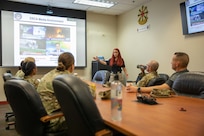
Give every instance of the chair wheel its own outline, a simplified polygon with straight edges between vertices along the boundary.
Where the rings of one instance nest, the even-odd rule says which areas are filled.
[[[4,129],[9,130],[11,128],[8,126]]]

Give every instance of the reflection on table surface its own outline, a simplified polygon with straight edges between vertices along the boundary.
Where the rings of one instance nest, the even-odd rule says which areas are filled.
[[[188,135],[203,136],[204,134],[203,126],[204,126],[204,99],[186,97],[184,96],[174,96],[170,98],[157,98],[157,102],[160,104],[154,105],[149,105],[136,102],[136,93],[129,93],[125,92],[125,86],[123,89],[123,98],[122,121],[118,122],[111,121],[111,115],[110,100],[101,100],[97,94],[95,101],[102,116],[102,117],[107,125],[127,135],[143,135],[147,136],[152,135],[160,135],[164,136],[171,135],[177,135],[181,136]],[[111,88],[103,88],[101,84],[96,84],[96,93],[98,94],[99,91],[105,91]]]

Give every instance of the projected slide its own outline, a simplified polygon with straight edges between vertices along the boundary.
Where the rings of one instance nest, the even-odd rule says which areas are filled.
[[[47,16],[31,14],[22,13],[14,12],[14,45],[15,49],[14,54],[15,54],[14,63],[15,65],[19,65],[19,62],[28,56],[31,56],[35,58],[37,66],[56,66],[58,57],[62,52],[71,52],[75,57],[75,59],[77,55],[76,48],[76,21],[71,21],[66,18],[61,17]]]

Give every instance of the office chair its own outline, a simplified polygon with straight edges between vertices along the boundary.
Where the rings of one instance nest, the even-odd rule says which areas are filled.
[[[71,136],[86,136],[103,135],[105,132],[106,136],[113,134],[112,133],[112,132],[107,129],[105,125],[97,107],[92,96],[86,83],[83,82],[83,81],[76,77],[72,75],[58,75],[53,81],[53,86],[56,97],[61,107],[61,109],[64,114],[68,127],[68,135]]]
[[[146,86],[149,86],[160,85],[164,83],[168,80],[169,76],[167,74],[161,73],[157,75],[159,75],[159,76],[154,78],[150,80]]]
[[[183,73],[176,78],[172,86],[172,89],[175,90],[178,95],[190,96],[191,97],[200,98],[204,99],[204,73],[202,72],[197,71],[195,72],[191,71],[193,72],[187,72]]]
[[[7,80],[13,79],[11,78],[13,77],[11,73],[6,73],[8,72],[2,74],[4,75],[2,76],[5,83]],[[14,116],[13,112],[6,112],[5,115],[5,120],[8,121],[9,121],[9,118]]]
[[[110,76],[110,72],[106,70],[100,70],[95,73],[93,78],[92,81],[100,84],[104,84],[108,81],[109,81]]]
[[[63,114],[61,113],[50,115],[48,115],[44,108],[38,93],[32,85],[26,81],[22,80],[14,79],[13,80],[9,80],[4,83],[4,89],[6,97],[14,113],[15,117],[15,128],[18,134],[22,135],[23,136],[43,136],[47,135],[58,136],[66,135],[64,131],[61,132],[51,133],[46,132],[46,128],[49,124],[50,119],[63,116]]]
[[[10,112],[6,112],[5,115],[5,121],[9,123],[7,123],[7,125],[6,130],[10,129],[10,126],[15,125],[15,121],[12,121],[8,122],[9,121],[9,118],[14,117],[14,114],[11,110]],[[4,82],[7,82],[5,81],[9,80],[13,79],[13,75],[9,72],[5,72],[7,73],[3,73],[2,77],[3,77]]]
[[[12,73],[8,73],[6,72],[5,74],[4,72],[2,76],[4,81],[5,82],[8,80],[12,79],[13,76]]]
[[[149,86],[160,85],[164,83],[165,83],[165,79],[161,77],[156,77],[152,79],[151,79],[146,86],[148,87]]]
[[[169,78],[169,75],[168,75],[164,73],[159,73],[159,75],[158,73],[159,77],[163,78],[166,82]]]

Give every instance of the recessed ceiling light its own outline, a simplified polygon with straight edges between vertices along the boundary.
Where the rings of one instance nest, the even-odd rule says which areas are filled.
[[[72,3],[82,4],[87,5],[100,7],[109,8],[115,5],[116,3],[110,1],[100,0],[76,0]]]

